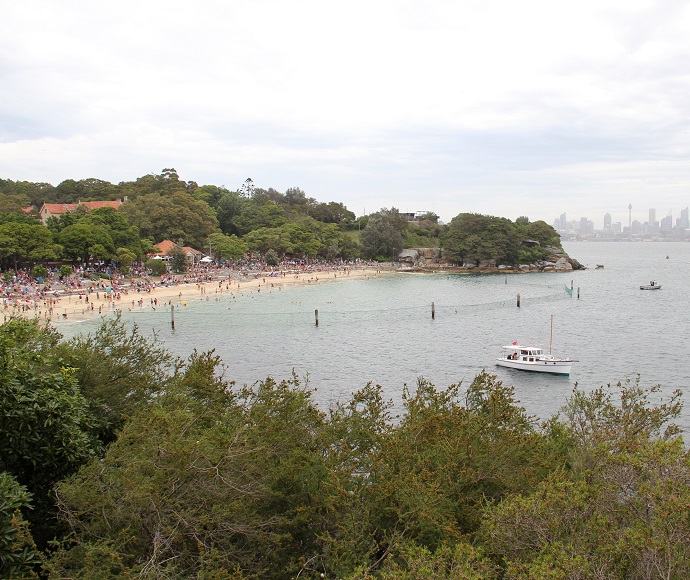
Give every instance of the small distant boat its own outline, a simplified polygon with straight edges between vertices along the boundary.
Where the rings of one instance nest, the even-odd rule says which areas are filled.
[[[640,289],[643,290],[657,290],[661,289],[661,285],[659,284],[655,281],[650,281],[650,283],[645,285],[640,285]]]
[[[604,265],[602,264],[596,264],[596,269],[604,269]]]
[[[659,284],[653,280],[648,284],[643,284],[640,286],[640,290],[661,290],[661,284]]]
[[[500,357],[496,359],[496,365],[520,370],[553,374],[560,375],[569,375],[571,371],[572,363],[577,361],[570,358],[562,358],[554,357],[551,353],[551,342],[550,345],[549,354],[545,354],[542,348],[536,346],[522,345],[515,342],[513,344],[501,347],[503,351]],[[551,322],[551,341],[552,343],[553,325],[553,316]]]

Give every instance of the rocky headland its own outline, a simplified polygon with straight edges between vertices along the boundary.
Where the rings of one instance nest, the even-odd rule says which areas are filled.
[[[498,264],[493,259],[479,260],[466,260],[462,263],[454,263],[446,256],[441,248],[414,248],[404,249],[398,256],[398,261],[407,266],[407,270],[426,272],[443,270],[447,271],[493,273],[498,272],[563,272],[575,270],[586,269],[583,265],[560,248],[546,246],[547,257],[534,263],[510,265]]]

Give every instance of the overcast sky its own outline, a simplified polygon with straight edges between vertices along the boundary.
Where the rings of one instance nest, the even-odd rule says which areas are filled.
[[[646,221],[649,207],[656,207],[658,220],[672,211],[674,218],[690,203],[690,2],[670,0],[537,0],[200,0],[74,1],[0,0],[0,178],[58,183],[65,179],[99,178],[116,183],[174,167],[182,179],[238,189],[249,176],[262,189],[298,187],[319,201],[340,201],[358,215],[391,206],[403,211],[435,211],[445,222],[463,211],[549,222],[565,211],[571,220],[586,216],[601,228],[604,212],[627,225],[630,202],[634,219]]]

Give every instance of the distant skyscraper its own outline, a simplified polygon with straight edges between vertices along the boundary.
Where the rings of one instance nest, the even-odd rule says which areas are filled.
[[[567,230],[567,224],[566,213],[562,213],[560,217],[560,229],[564,231]]]
[[[672,215],[669,214],[669,215],[665,217],[661,220],[661,224],[660,224],[662,232],[667,233],[671,232],[673,228],[673,222]]]
[[[655,208],[649,208],[649,219],[646,232],[651,233],[657,233],[659,230],[659,223],[656,219],[656,212]]]
[[[681,210],[680,215],[679,225],[682,230],[690,228],[689,216],[688,211],[688,207],[687,207],[683,210]]]
[[[604,229],[609,230],[607,229],[611,229],[612,221],[611,215],[607,212],[604,216]]]
[[[632,223],[631,214],[632,206],[630,203],[628,207],[629,211],[629,228],[632,228]]]
[[[593,222],[589,220],[585,217],[581,217],[579,225],[579,230],[580,234],[591,234],[594,230],[593,226]]]

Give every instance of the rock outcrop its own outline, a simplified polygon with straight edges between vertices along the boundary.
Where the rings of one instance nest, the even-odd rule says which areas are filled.
[[[475,260],[467,260],[462,264],[453,264],[451,259],[439,248],[412,248],[403,250],[398,256],[398,261],[418,269],[449,269],[472,270],[489,272],[494,271],[547,272],[563,272],[582,269],[586,269],[579,261],[570,257],[562,249],[549,246],[544,247],[548,253],[547,258],[531,264],[519,264],[514,266],[504,265],[497,265],[495,259]],[[525,244],[530,247],[539,246],[539,242],[532,240],[527,240]]]

